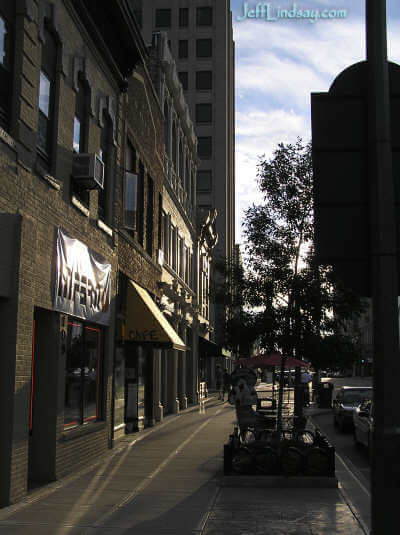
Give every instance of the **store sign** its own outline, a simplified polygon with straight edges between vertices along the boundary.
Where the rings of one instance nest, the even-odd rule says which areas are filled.
[[[110,324],[111,271],[111,265],[96,260],[95,255],[87,246],[78,240],[69,237],[58,228],[57,247],[57,270],[55,287],[54,306],[55,310],[93,322],[106,325]]]

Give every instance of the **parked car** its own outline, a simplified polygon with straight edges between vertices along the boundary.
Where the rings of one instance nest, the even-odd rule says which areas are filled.
[[[356,407],[358,407],[365,400],[372,399],[373,387],[355,387],[345,386],[340,388],[332,404],[333,410],[333,420],[335,426],[339,426],[340,431],[344,431],[347,427],[351,427],[353,424],[353,413]]]
[[[353,414],[354,436],[355,445],[359,446],[363,445],[370,450],[372,437],[373,421],[373,400],[367,399],[360,405],[354,410]]]

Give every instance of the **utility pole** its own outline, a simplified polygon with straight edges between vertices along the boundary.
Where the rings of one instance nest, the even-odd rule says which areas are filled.
[[[372,443],[371,487],[372,495],[372,535],[393,535],[399,533],[399,517],[398,512],[400,492],[400,414],[399,405],[400,371],[397,253],[397,229],[395,209],[395,192],[392,165],[392,151],[390,121],[389,81],[387,55],[386,8],[386,0],[366,0],[366,23],[368,78],[368,166],[370,193],[370,261],[373,304],[374,372],[373,382],[374,390],[374,429]]]

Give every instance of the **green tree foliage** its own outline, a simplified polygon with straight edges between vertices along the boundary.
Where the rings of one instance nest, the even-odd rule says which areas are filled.
[[[234,272],[232,277],[240,289],[240,305],[237,310],[247,310],[245,321],[240,322],[240,314],[228,328],[237,340],[242,334],[248,346],[250,338],[259,338],[263,349],[268,352],[278,350],[311,361],[316,367],[349,365],[358,355],[356,342],[347,330],[347,322],[362,311],[363,307],[360,299],[337,282],[331,270],[316,264],[312,246],[313,234],[312,171],[311,146],[299,139],[293,144],[279,144],[270,160],[261,159],[258,168],[258,181],[262,202],[249,208],[246,213],[243,226],[246,239],[244,255],[244,269]]]

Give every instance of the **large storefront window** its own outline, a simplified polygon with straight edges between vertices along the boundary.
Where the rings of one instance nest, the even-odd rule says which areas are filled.
[[[102,332],[100,328],[89,326],[81,322],[74,321],[68,323],[67,351],[66,364],[64,422],[64,429],[68,429],[101,419],[101,350]]]

